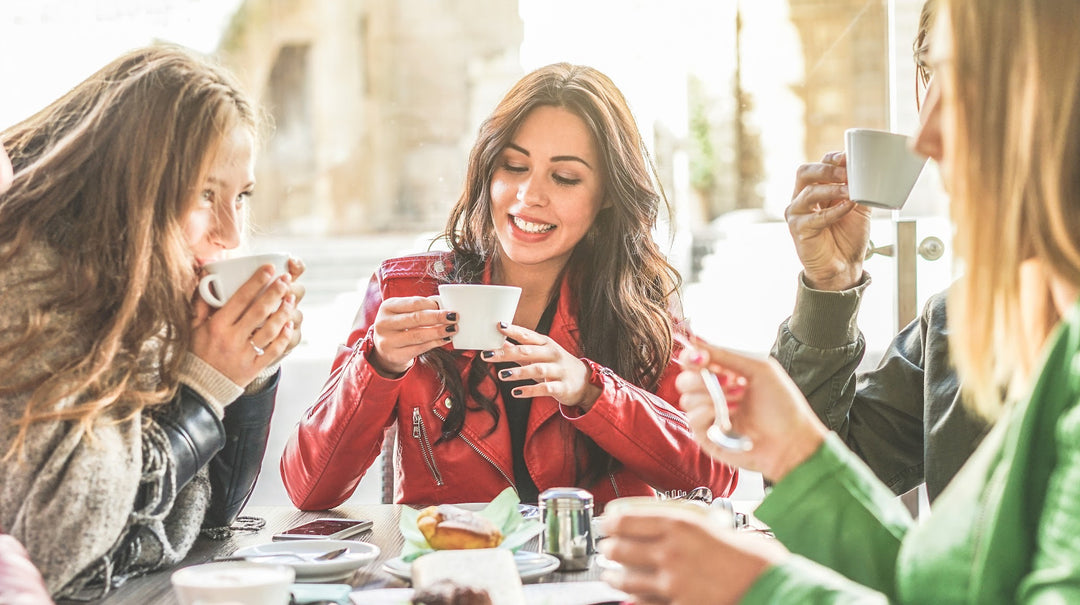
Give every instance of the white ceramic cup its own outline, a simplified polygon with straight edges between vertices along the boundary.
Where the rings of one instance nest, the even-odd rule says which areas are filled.
[[[201,297],[214,307],[220,307],[263,265],[270,264],[274,266],[275,276],[283,274],[287,269],[288,253],[267,253],[262,254],[225,259],[208,263],[203,267],[207,274],[199,281],[199,290]]]
[[[181,605],[205,604],[212,605],[235,603],[242,605],[287,605],[290,600],[290,588],[295,579],[295,572],[292,567],[248,562],[218,562],[185,567],[171,574],[171,582]]]
[[[687,518],[706,518],[711,523],[724,527],[734,527],[734,517],[730,512],[722,508],[712,507],[700,502],[681,499],[672,499],[664,500],[647,496],[629,496],[613,499],[604,507],[603,516],[611,516],[633,511],[653,515]]]
[[[491,350],[500,348],[506,339],[498,329],[499,322],[512,323],[521,292],[521,288],[510,286],[471,284],[443,284],[438,287],[441,308],[458,313],[457,331],[451,335],[454,348],[461,350]]]
[[[849,198],[855,202],[870,206],[891,209],[900,209],[906,201],[926,162],[926,158],[912,151],[908,136],[877,130],[857,128],[845,130]]]

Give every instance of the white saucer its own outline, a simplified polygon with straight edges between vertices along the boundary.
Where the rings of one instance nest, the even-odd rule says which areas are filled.
[[[514,555],[515,564],[517,565],[520,578],[524,582],[535,580],[557,569],[560,563],[558,558],[548,554],[522,551],[518,551]],[[385,562],[383,566],[384,571],[401,579],[411,581],[411,562],[404,562],[401,557],[396,557]]]
[[[349,548],[348,552],[334,559],[326,561],[301,560],[287,556],[270,556],[252,560],[291,566],[296,571],[296,582],[321,582],[340,579],[349,576],[357,569],[369,563],[379,556],[380,550],[377,546],[364,542],[345,540],[292,540],[275,542],[243,548],[236,551],[235,556],[281,555],[287,553],[297,554],[307,559],[339,548]]]

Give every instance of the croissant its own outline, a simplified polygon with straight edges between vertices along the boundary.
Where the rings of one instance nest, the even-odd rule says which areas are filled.
[[[429,506],[418,513],[417,524],[419,529],[426,539],[431,548],[438,550],[488,548],[497,547],[501,542],[503,537],[500,531],[490,520],[476,513],[450,505]]]

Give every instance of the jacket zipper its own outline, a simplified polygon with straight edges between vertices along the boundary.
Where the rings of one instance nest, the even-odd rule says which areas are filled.
[[[425,463],[439,487],[444,485],[442,477],[436,466],[433,453],[421,415],[419,407],[414,407],[412,415],[412,437],[418,441]]]
[[[608,476],[611,484],[613,488],[615,498],[621,497],[621,494],[617,484],[613,473],[609,473]]]
[[[472,442],[462,434],[459,432],[458,436],[476,453],[489,463],[502,475],[509,485],[516,488],[515,484],[505,472],[489,457],[485,454]],[[440,420],[444,421],[447,419],[436,410],[433,412]]]

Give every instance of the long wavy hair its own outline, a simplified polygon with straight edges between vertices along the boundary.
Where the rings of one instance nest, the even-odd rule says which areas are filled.
[[[957,226],[956,249],[966,271],[950,300],[950,327],[950,346],[974,407],[987,416],[995,416],[1001,408],[1001,388],[1018,382],[1029,363],[1018,344],[1033,337],[1024,332],[1038,325],[1033,341],[1041,344],[1058,319],[1048,304],[1042,321],[1021,317],[1020,265],[1034,258],[1054,276],[1076,286],[1080,280],[1080,56],[1061,49],[1074,47],[1080,36],[1080,4],[1073,0],[944,0],[937,20],[952,43],[952,57],[947,57],[939,75],[948,78],[943,88],[943,123],[953,123],[955,136],[944,138],[944,152],[951,161],[952,216]]]
[[[565,271],[575,299],[582,355],[607,367],[635,385],[654,391],[671,357],[673,321],[670,311],[678,307],[679,275],[656,244],[652,234],[662,208],[670,212],[652,162],[624,96],[606,75],[590,67],[558,63],[535,70],[517,82],[483,123],[470,154],[464,190],[449,216],[443,236],[453,251],[453,267],[443,281],[471,283],[481,280],[485,266],[500,253],[492,219],[490,186],[498,158],[532,110],[544,106],[562,107],[585,121],[599,152],[604,196],[609,205],[601,210],[584,238],[575,247]],[[493,419],[492,431],[500,413],[490,396],[485,397],[477,387],[491,369],[487,362],[475,361],[469,369],[468,388],[461,384],[460,374],[451,354],[436,348],[420,359],[436,367],[445,387],[461,402],[466,388]],[[611,470],[612,459],[585,437],[574,431],[568,433],[575,461],[588,460],[588,468],[577,468],[582,487]],[[445,423],[443,437],[450,438],[458,434],[464,421],[465,406],[453,406]]]
[[[92,432],[96,417],[117,410],[126,417],[171,398],[178,384],[179,352],[189,345],[194,260],[184,237],[182,222],[197,198],[198,188],[217,146],[237,127],[257,131],[258,114],[228,72],[189,51],[174,46],[152,46],[122,55],[41,111],[1,133],[16,172],[11,189],[0,197],[0,263],[19,263],[32,250],[43,246],[62,259],[43,274],[28,275],[25,280],[63,285],[52,289],[28,317],[16,319],[23,331],[0,348],[0,396],[31,392],[7,458],[19,450],[34,422],[73,420]],[[72,330],[80,331],[76,341],[88,344],[71,356],[58,360],[45,378],[33,370],[43,352],[71,350]],[[154,376],[147,380],[145,362],[146,343],[159,338]]]

